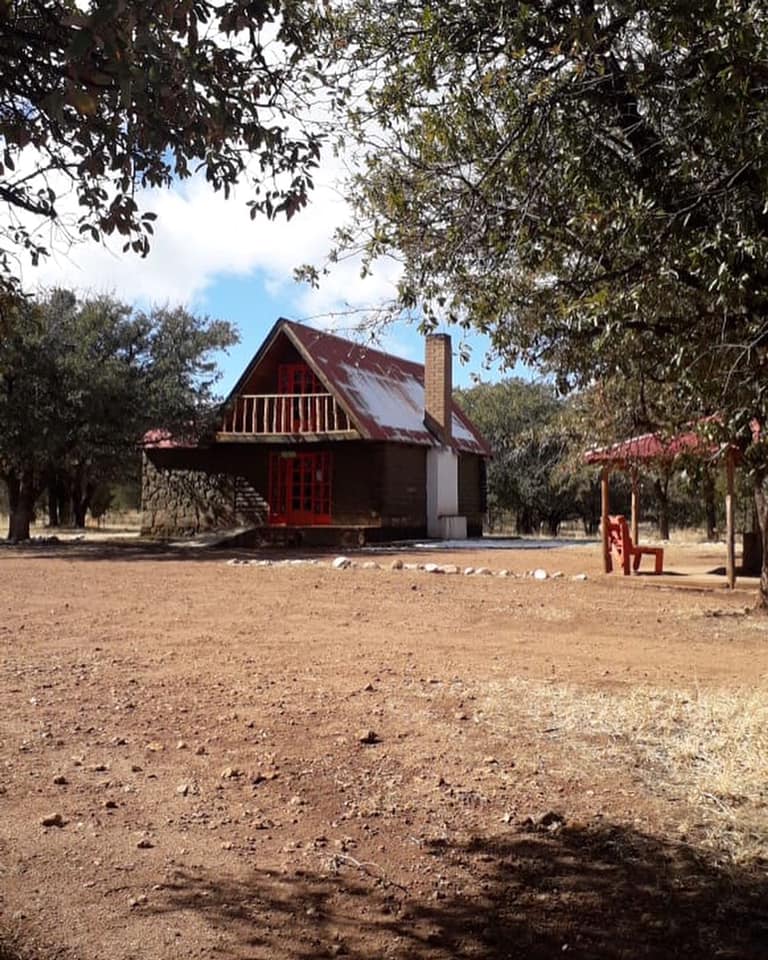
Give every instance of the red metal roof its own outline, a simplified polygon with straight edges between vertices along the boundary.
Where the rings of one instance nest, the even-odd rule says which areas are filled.
[[[315,372],[346,409],[362,436],[367,439],[435,446],[440,442],[424,425],[424,366],[292,321],[280,319],[232,392],[231,397],[235,397],[248,376],[258,365],[269,345],[281,331],[287,335]],[[458,405],[453,404],[452,445],[455,450],[488,456],[492,453],[487,442]]]
[[[188,437],[176,437],[170,431],[160,428],[148,430],[143,436],[142,441],[142,446],[149,448],[163,448],[192,449],[198,446],[198,442]]]
[[[696,432],[690,431],[666,439],[655,433],[650,433],[624,440],[605,447],[592,449],[586,452],[585,461],[589,464],[611,463],[616,464],[656,460],[672,460],[684,453],[703,455],[714,455],[721,449],[720,445],[709,441]]]

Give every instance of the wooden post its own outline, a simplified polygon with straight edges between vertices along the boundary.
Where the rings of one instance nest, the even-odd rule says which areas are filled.
[[[734,511],[734,477],[735,469],[733,448],[729,446],[726,455],[726,498],[725,502],[726,520],[726,546],[727,550],[726,567],[727,580],[729,588],[733,589],[736,581],[735,570],[735,534]]]
[[[633,542],[637,545],[639,541],[638,531],[639,529],[639,494],[638,471],[634,466],[631,471],[631,535]]]
[[[612,570],[608,526],[608,519],[610,510],[609,497],[609,489],[610,465],[607,464],[603,466],[601,474],[601,523],[603,558],[603,569],[604,573],[610,573]]]

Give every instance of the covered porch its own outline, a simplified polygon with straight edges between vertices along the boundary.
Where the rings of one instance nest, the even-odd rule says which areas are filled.
[[[631,487],[631,510],[629,522],[629,533],[634,544],[639,545],[639,529],[640,495],[639,472],[641,466],[661,462],[671,464],[687,455],[715,462],[725,470],[726,482],[725,504],[726,542],[725,574],[728,587],[733,590],[736,581],[735,518],[735,469],[739,455],[738,449],[731,444],[712,443],[693,430],[666,439],[659,434],[651,433],[627,439],[608,446],[589,450],[585,455],[585,462],[601,467],[601,538],[603,571],[608,574],[612,569],[610,531],[610,478],[613,471],[629,472]]]

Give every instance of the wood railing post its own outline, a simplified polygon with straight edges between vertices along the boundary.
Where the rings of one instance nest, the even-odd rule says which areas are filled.
[[[726,498],[725,502],[726,516],[726,547],[727,551],[726,564],[726,571],[728,586],[733,590],[736,581],[735,566],[735,530],[734,507],[735,465],[733,448],[729,446],[726,455]]]
[[[603,465],[601,476],[601,525],[602,541],[603,569],[604,573],[611,573],[612,567],[609,534],[609,515],[610,511],[609,494],[609,489],[610,465]]]

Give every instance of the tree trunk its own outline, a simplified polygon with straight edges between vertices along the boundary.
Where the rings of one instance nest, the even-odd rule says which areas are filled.
[[[701,487],[705,510],[706,534],[707,541],[715,541],[717,533],[717,513],[715,495],[715,485],[712,473],[709,467],[704,465],[702,474]]]
[[[30,530],[37,493],[31,471],[22,471],[21,475],[13,472],[6,475],[5,479],[8,490],[9,506],[9,513],[8,540],[13,542],[26,540],[30,539]]]
[[[659,535],[662,540],[669,540],[670,529],[669,518],[669,499],[668,495],[669,475],[662,476],[654,479],[654,490],[658,506],[658,517]]]
[[[49,527],[58,527],[60,523],[58,505],[59,507],[58,496],[55,486],[55,479],[50,479],[48,486],[47,494],[48,502],[48,523]]]
[[[758,608],[764,612],[768,613],[768,490],[766,490],[766,478],[761,474],[755,476],[754,485],[754,499],[762,546],[762,560],[758,599]]]

